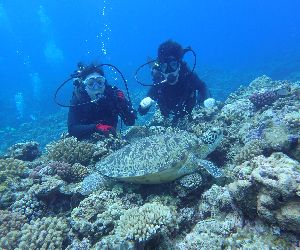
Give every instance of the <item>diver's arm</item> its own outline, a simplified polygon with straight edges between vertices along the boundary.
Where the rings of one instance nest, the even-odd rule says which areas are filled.
[[[143,116],[143,115],[147,114],[153,104],[157,101],[158,94],[158,86],[152,86],[149,90],[147,96],[141,100],[140,104],[139,105],[138,110],[139,114]]]
[[[79,139],[83,138],[86,136],[90,135],[95,132],[96,132],[96,125],[98,124],[80,124],[79,119],[76,108],[72,107],[69,109],[68,118],[68,131],[71,136],[74,136],[78,138]]]
[[[138,111],[140,115],[145,115],[150,109],[153,103],[156,102],[150,97],[148,96],[143,99],[142,99],[138,108]]]
[[[195,85],[195,89],[196,89],[198,93],[197,96],[197,103],[203,103],[206,99],[211,97],[211,95],[209,89],[207,87],[206,83],[199,78],[194,72],[191,77],[192,77],[192,81]]]
[[[116,97],[116,101],[119,114],[121,118],[127,126],[132,126],[135,124],[136,116],[136,112],[133,108],[131,104],[125,97],[124,93],[120,90],[116,88],[115,89]]]
[[[70,102],[71,106],[69,109],[68,116],[68,121],[67,123],[68,127],[68,131],[71,136],[74,136],[80,139],[90,135],[95,132],[96,132],[96,124],[82,124],[81,119],[82,121],[82,115],[86,112],[81,108],[84,106],[80,106],[81,103],[85,103],[88,102],[78,88],[74,90],[72,98]],[[85,104],[88,105],[90,104]]]

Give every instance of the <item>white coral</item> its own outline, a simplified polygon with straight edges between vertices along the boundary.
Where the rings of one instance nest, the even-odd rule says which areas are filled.
[[[155,202],[151,203],[147,203],[141,207],[136,207],[128,210],[121,216],[116,229],[115,233],[117,237],[121,240],[131,240],[140,242],[144,242],[161,233],[171,231],[176,225],[175,215],[169,207]]]

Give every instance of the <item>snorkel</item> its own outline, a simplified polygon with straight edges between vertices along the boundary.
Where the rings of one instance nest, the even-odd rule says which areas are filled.
[[[175,71],[166,73],[167,72],[162,72],[161,68],[161,64],[157,58],[156,60],[152,60],[145,63],[138,67],[135,73],[135,78],[138,83],[143,86],[153,86],[167,83],[167,82],[171,85],[175,84],[177,82],[179,75],[180,67],[180,63],[179,65]],[[156,83],[152,84],[149,84],[141,82],[138,76],[139,73],[141,69],[145,67],[147,65],[153,65],[151,70],[153,70],[155,74],[156,72],[160,74],[161,80]],[[196,65],[196,54],[192,48],[190,47],[186,47],[188,48],[183,49],[183,53],[182,58],[186,53],[190,52],[192,53],[194,57],[194,61],[193,66],[191,71],[186,74],[191,74],[194,72]]]
[[[117,71],[120,75],[124,83],[126,90],[129,102],[131,103],[127,82],[121,71],[115,66],[111,64],[104,64],[96,65],[91,68],[91,72],[86,73],[86,68],[83,64],[79,63],[78,66],[78,70],[71,74],[69,78],[62,82],[56,90],[54,96],[54,102],[58,105],[62,107],[76,107],[96,102],[102,97],[101,92],[99,96],[96,92],[95,98],[91,98],[91,100],[87,102],[74,105],[69,105],[60,103],[57,99],[57,96],[62,87],[66,84],[72,80],[73,80],[73,85],[78,88],[79,88],[83,85],[83,81],[82,79],[86,76],[91,74],[94,72],[99,73],[97,74],[102,75],[103,73],[102,67],[104,66],[111,67]]]

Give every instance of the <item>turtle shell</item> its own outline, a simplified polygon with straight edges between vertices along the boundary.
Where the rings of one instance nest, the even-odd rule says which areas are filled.
[[[196,148],[198,144],[198,138],[194,135],[184,131],[179,132],[181,133],[168,133],[146,137],[136,141],[116,151],[97,163],[96,165],[96,169],[99,173],[109,177],[117,178],[125,181],[137,183],[161,183],[171,181],[176,179],[179,177],[177,171],[186,161],[190,152]]]

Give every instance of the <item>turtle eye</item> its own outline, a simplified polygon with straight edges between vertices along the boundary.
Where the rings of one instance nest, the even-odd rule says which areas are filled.
[[[216,142],[222,135],[222,130],[220,129],[214,129],[205,133],[204,134],[202,137],[202,141],[206,144],[212,144]]]

